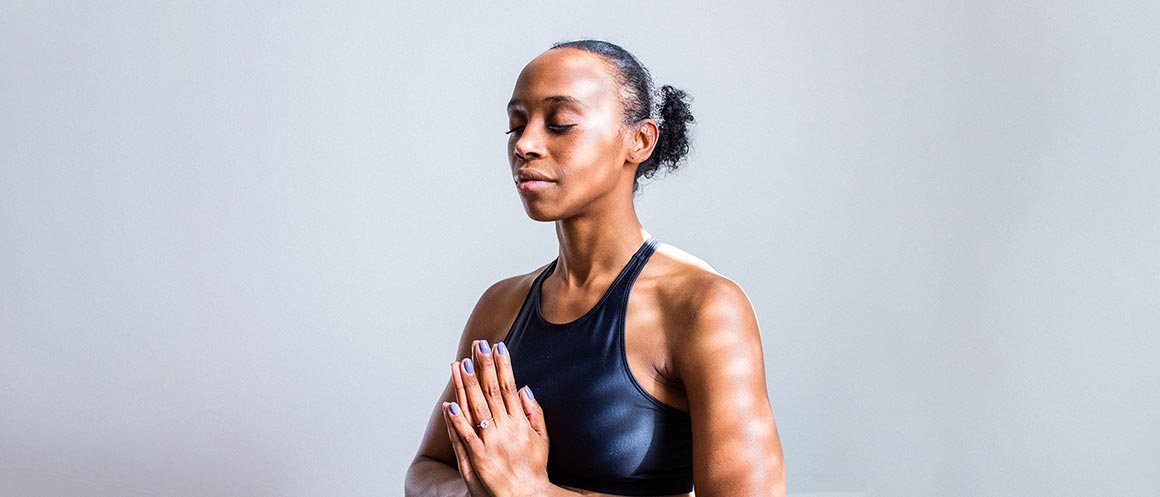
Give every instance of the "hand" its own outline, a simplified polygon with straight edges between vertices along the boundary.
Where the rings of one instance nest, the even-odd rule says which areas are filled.
[[[466,359],[452,363],[452,377],[456,390],[457,402],[444,404],[444,416],[460,470],[471,496],[515,497],[525,495],[543,495],[550,486],[546,469],[549,443],[542,412],[528,387],[517,391],[507,350],[502,342],[491,348],[486,341],[475,341],[472,347],[474,360]]]

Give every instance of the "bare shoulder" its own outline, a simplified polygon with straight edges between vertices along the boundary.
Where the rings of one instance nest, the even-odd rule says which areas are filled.
[[[656,289],[659,299],[663,304],[665,314],[676,319],[669,322],[687,323],[688,326],[680,326],[678,330],[686,334],[704,327],[697,325],[711,323],[720,324],[722,319],[737,321],[754,321],[753,331],[757,331],[752,303],[741,286],[733,280],[721,274],[707,262],[672,245],[661,243],[654,255],[656,265],[652,272],[657,282]]]
[[[504,338],[527,295],[536,276],[546,268],[546,264],[533,271],[499,280],[487,288],[479,298],[469,318],[464,331],[463,341],[469,343],[474,340],[486,339],[494,343]]]
[[[690,381],[707,378],[702,374],[692,375],[693,372],[714,368],[741,357],[754,364],[761,363],[763,356],[760,333],[755,312],[749,298],[739,284],[719,272],[703,260],[671,245],[662,244],[654,254],[656,266],[649,270],[652,292],[663,319],[663,334],[672,373],[691,388]],[[650,258],[649,266],[655,263]]]
[[[702,260],[670,246],[661,246],[656,294],[666,302],[664,309],[674,319],[666,319],[666,333],[677,346],[670,348],[673,371],[680,380],[687,398],[692,425],[694,483],[699,493],[718,495],[784,495],[784,473],[779,439],[768,397],[761,340],[753,307],[740,285],[719,273]]]

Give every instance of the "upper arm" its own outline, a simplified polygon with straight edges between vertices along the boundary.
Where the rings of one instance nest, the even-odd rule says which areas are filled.
[[[678,370],[686,390],[692,423],[694,484],[699,496],[745,495],[750,496],[784,496],[785,486],[781,447],[767,393],[760,335],[755,314],[748,298],[736,283],[717,275],[709,283],[699,287],[695,304],[690,305],[682,342],[676,357]]]
[[[471,357],[471,348],[474,340],[487,340],[493,343],[503,339],[522,302],[521,287],[526,294],[527,285],[523,277],[519,276],[503,280],[494,284],[485,291],[477,302],[466,323],[457,348],[455,359]],[[449,440],[441,409],[443,402],[455,401],[455,393],[450,377],[449,365],[445,370],[448,376],[448,381],[439,400],[435,405],[430,417],[415,459],[429,458],[441,461],[453,467],[456,466],[455,456]]]

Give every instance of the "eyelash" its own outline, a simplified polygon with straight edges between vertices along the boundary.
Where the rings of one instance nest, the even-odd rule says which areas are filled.
[[[576,126],[574,123],[569,125],[548,125],[547,128],[552,132],[558,134],[563,133]],[[523,129],[525,126],[519,126],[510,129],[504,133],[509,135],[517,132]]]

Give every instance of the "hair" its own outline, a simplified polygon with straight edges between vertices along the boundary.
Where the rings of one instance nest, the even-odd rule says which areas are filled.
[[[638,59],[622,47],[606,41],[586,39],[556,43],[550,49],[573,48],[600,55],[616,69],[615,77],[621,87],[621,99],[625,114],[624,123],[630,125],[651,117],[660,127],[657,141],[651,156],[645,161],[638,165],[634,180],[634,192],[639,191],[639,180],[642,176],[647,179],[654,177],[660,171],[671,172],[676,170],[683,164],[690,149],[690,125],[695,121],[689,105],[690,96],[682,90],[666,85],[656,88],[649,72]]]

